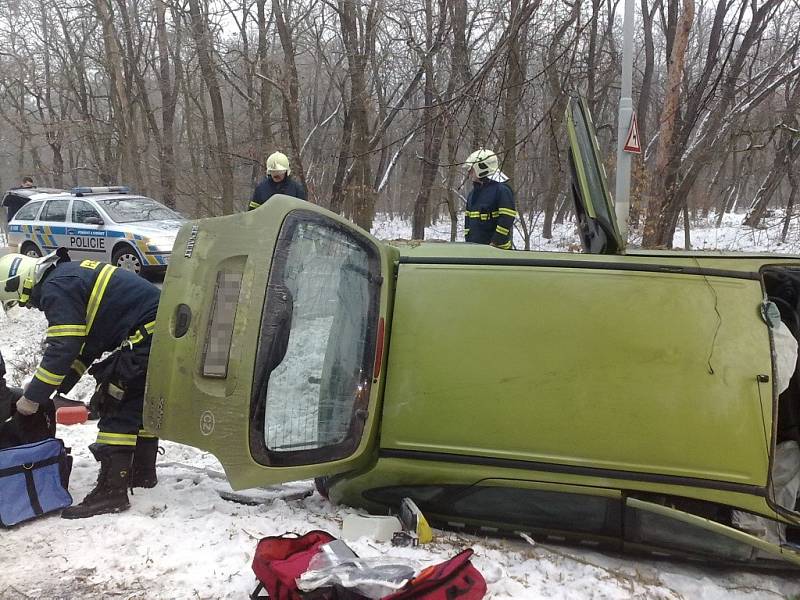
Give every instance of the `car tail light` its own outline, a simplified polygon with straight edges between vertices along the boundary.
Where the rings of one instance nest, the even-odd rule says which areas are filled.
[[[203,357],[203,376],[223,378],[227,376],[229,356],[242,279],[242,273],[218,272],[214,293],[214,299],[205,342]]]

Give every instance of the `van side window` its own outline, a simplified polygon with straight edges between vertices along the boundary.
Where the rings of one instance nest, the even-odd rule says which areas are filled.
[[[702,527],[657,513],[628,506],[625,510],[624,538],[626,544],[632,544],[641,548],[677,554],[682,556],[711,557],[718,559],[738,561],[751,561],[754,555],[754,546]]]
[[[377,319],[379,263],[377,249],[354,232],[318,215],[298,211],[289,215],[283,224],[273,258],[262,322],[255,376],[251,432],[251,453],[262,464],[286,466],[333,460],[350,456],[361,440],[370,391]]]
[[[368,499],[396,507],[404,495],[412,498],[423,512],[428,512],[456,520],[462,519],[501,523],[511,529],[586,534],[616,538],[621,535],[621,511],[619,498],[579,494],[548,490],[517,488],[501,486],[464,486],[445,485],[441,486],[399,486],[370,490],[364,494]]]
[[[19,210],[14,217],[15,220],[22,221],[30,221],[34,220],[38,211],[41,206],[41,202],[34,202],[26,205],[19,209]]]

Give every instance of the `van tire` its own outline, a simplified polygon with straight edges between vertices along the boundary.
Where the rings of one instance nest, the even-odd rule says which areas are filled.
[[[22,246],[20,250],[21,254],[32,257],[37,258],[41,257],[43,255],[41,251],[35,243],[31,242],[25,242]]]
[[[321,476],[314,479],[315,488],[320,495],[326,499],[329,499],[329,484],[330,476]]]
[[[143,264],[138,254],[134,248],[128,244],[121,244],[115,248],[112,255],[112,265],[131,271],[141,276],[143,269]]]

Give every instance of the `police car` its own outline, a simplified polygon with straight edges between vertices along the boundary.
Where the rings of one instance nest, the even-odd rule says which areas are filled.
[[[128,188],[123,186],[77,187],[68,192],[33,197],[15,213],[8,226],[8,242],[11,249],[30,256],[41,256],[60,247],[66,248],[73,259],[90,259],[104,261],[137,273],[166,269],[178,230],[186,220],[179,214],[151,198],[130,194]]]

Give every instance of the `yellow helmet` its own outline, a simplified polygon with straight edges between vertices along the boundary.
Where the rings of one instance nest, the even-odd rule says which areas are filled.
[[[276,152],[267,157],[267,172],[269,173],[277,171],[285,171],[288,176],[291,172],[290,169],[288,157],[284,154],[280,152]]]
[[[5,255],[0,258],[0,302],[5,311],[17,304],[24,305],[28,302],[33,287],[39,282],[50,267],[56,264],[66,257],[65,252],[61,249],[39,258],[15,253]]]
[[[474,169],[477,177],[482,178],[490,176],[497,172],[499,167],[499,163],[497,155],[491,150],[481,148],[468,156],[465,162],[466,169]]]

